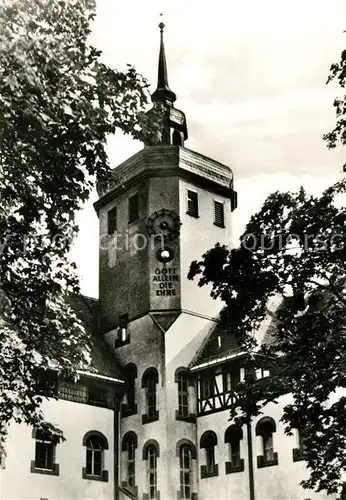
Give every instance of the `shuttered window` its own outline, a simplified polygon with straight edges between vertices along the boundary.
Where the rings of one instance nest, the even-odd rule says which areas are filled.
[[[187,214],[192,216],[194,217],[198,217],[198,194],[194,191],[188,190],[187,193]]]
[[[113,235],[115,231],[116,233],[117,227],[117,207],[115,207],[110,210],[109,211],[107,215],[107,230],[109,235]]]
[[[221,227],[225,227],[224,224],[224,205],[222,202],[216,201],[214,199],[214,224],[217,226]]]

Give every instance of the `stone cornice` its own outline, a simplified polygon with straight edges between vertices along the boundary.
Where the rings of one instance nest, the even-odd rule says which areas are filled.
[[[195,152],[179,146],[156,146],[145,148],[137,153],[115,168],[112,172],[110,181],[105,185],[98,185],[99,200],[94,204],[96,211],[111,199],[147,178],[155,176],[177,176],[192,181],[196,184],[226,196],[230,195],[230,184],[233,177],[232,171],[229,167]]]

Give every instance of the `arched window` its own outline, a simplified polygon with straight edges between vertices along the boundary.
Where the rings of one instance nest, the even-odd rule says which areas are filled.
[[[238,425],[235,424],[228,427],[225,433],[225,441],[228,445],[228,451],[229,459],[226,463],[226,474],[233,472],[239,472],[244,470],[244,459],[241,459],[240,442],[243,438],[242,428]]]
[[[297,434],[297,441],[298,447],[293,449],[293,460],[294,462],[303,460],[304,453],[306,446],[306,429],[303,425],[296,430]]]
[[[124,454],[124,479],[123,486],[129,488],[134,491],[136,487],[136,450],[138,443],[137,436],[134,432],[130,431],[124,435],[122,442],[122,450]]]
[[[159,500],[159,494],[157,484],[157,459],[159,456],[159,445],[156,440],[150,440],[143,446],[143,460],[146,460],[147,492],[148,490],[147,497],[150,500]]]
[[[101,433],[97,431],[90,431],[84,435],[82,444],[86,447],[86,465],[82,471],[82,477],[85,479],[93,479],[97,480],[108,481],[108,472],[105,468],[105,461],[104,450],[108,450],[108,442],[105,436]]]
[[[206,464],[201,466],[201,478],[212,477],[218,475],[218,466],[215,461],[215,447],[217,444],[217,437],[214,431],[207,431],[201,436],[200,443],[200,448],[205,450],[205,458]]]
[[[191,448],[187,445],[183,445],[180,449],[180,461],[179,459],[180,465],[180,487],[181,499],[190,499],[192,496],[192,457]]]
[[[276,431],[276,425],[274,420],[270,417],[264,417],[259,420],[256,426],[256,436],[259,436],[261,439],[262,455],[258,456],[257,459],[258,467],[270,466],[278,464],[278,456],[276,452],[274,452],[273,435]]]
[[[149,368],[144,374],[142,380],[142,386],[145,390],[145,397],[146,413],[142,417],[142,422],[143,424],[157,420],[158,420],[159,416],[159,412],[157,410],[157,401],[156,386],[158,382],[158,371],[154,368]]]
[[[135,386],[135,382],[137,377],[137,369],[135,364],[130,363],[124,367],[124,371],[126,379],[126,394],[127,400],[126,404],[122,404],[121,412],[122,418],[137,413],[136,394]]]
[[[35,440],[35,459],[31,463],[31,472],[48,474],[55,475],[59,475],[59,465],[55,463],[56,447],[59,440],[58,436],[53,436],[50,432],[42,430],[38,430],[34,429],[32,435]]]
[[[188,500],[192,499],[195,495],[194,490],[195,483],[194,478],[194,473],[193,460],[197,460],[197,454],[196,449],[194,445],[190,440],[186,439],[181,439],[177,444],[177,456],[179,459],[180,481],[180,488],[177,495],[178,500]]]
[[[184,133],[180,131],[176,130],[174,130],[172,136],[172,141],[173,145],[177,145],[182,146],[184,145]]]

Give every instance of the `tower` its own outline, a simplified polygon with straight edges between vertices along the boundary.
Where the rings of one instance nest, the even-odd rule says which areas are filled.
[[[236,194],[233,188],[233,173],[229,167],[184,147],[188,136],[185,114],[174,106],[176,96],[169,86],[163,35],[164,26],[161,22],[157,88],[152,95],[153,106],[146,116],[156,124],[155,134],[147,136],[143,149],[115,168],[106,186],[98,186],[99,199],[95,205],[100,220],[100,272],[99,305],[100,330],[126,372],[128,382],[126,399],[121,409],[120,436],[120,488],[125,498],[144,494],[149,499],[153,487],[160,491],[161,498],[171,499],[179,497],[179,469],[187,456],[195,462],[196,417],[193,413],[192,391],[187,373],[187,367],[200,344],[215,324],[215,317],[221,305],[210,298],[208,289],[186,279],[190,264],[216,243],[228,243],[230,239],[231,213],[236,207]],[[149,464],[149,450],[156,453],[157,469],[155,475],[138,466],[138,460]],[[184,386],[189,405],[178,405],[178,384]],[[197,491],[197,484],[190,484],[190,493]],[[187,453],[185,459],[180,453]]]
[[[233,173],[229,167],[184,147],[188,135],[185,114],[174,106],[176,95],[169,87],[163,36],[164,24],[161,22],[157,88],[152,95],[153,108],[148,112],[149,119],[154,114],[159,115],[161,120],[159,137],[153,143],[148,140],[143,149],[114,169],[107,186],[99,186],[99,199],[95,205],[100,221],[100,283],[99,287],[101,330],[106,332],[119,325],[119,319],[127,315],[129,319],[154,311],[176,311],[187,310],[206,315],[212,315],[216,311],[214,301],[210,300],[207,289],[200,290],[186,279],[191,260],[197,259],[217,242],[228,243],[231,229],[230,215],[236,206],[236,194],[233,188]]]

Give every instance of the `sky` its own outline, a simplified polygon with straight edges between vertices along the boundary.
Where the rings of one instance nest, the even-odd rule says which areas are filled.
[[[338,60],[346,42],[346,1],[339,0],[215,0],[211,3],[194,0],[126,0],[97,0],[97,17],[93,25],[91,43],[102,50],[104,62],[116,69],[123,69],[128,63],[149,80],[155,90],[159,44],[159,30],[157,26],[162,19],[165,24],[165,44],[170,88],[177,94],[176,106],[186,113],[189,135],[186,147],[213,158],[232,167],[240,206],[233,214],[234,235],[240,235],[249,217],[258,210],[268,194],[275,191],[297,190],[301,185],[315,194],[342,176],[342,166],[345,161],[344,149],[328,150],[321,136],[333,128],[335,121],[333,101],[342,91],[335,83],[326,85],[330,65]],[[79,268],[83,294],[98,297],[98,220],[92,205],[97,198],[95,192],[77,219],[80,226],[80,234],[72,254]],[[119,134],[109,139],[108,150],[112,166],[116,166],[141,148],[141,144]]]

